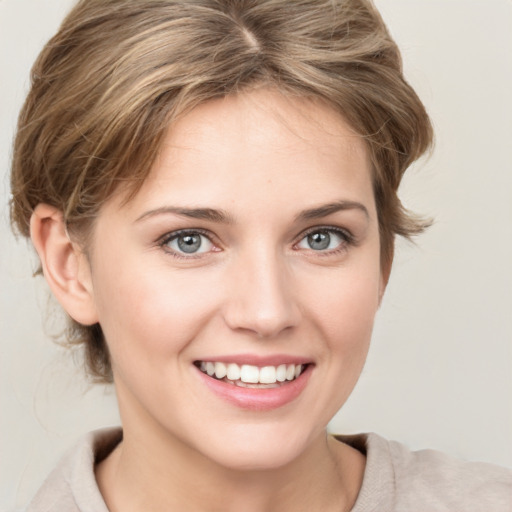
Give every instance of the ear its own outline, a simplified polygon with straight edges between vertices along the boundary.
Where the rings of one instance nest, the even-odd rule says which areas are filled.
[[[56,208],[46,204],[39,204],[35,209],[31,217],[30,226],[31,238],[40,259],[43,273],[53,293],[66,312],[76,321],[85,325],[91,325],[98,322],[97,314],[94,300],[90,266],[85,255],[78,245],[70,240],[67,232],[62,213]]]

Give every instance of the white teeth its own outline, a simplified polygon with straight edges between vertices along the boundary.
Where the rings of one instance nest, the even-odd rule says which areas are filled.
[[[235,381],[240,379],[240,375],[241,371],[239,366],[236,364],[232,363],[227,365],[227,379]]]
[[[286,375],[287,369],[285,364],[281,364],[283,365],[279,365],[276,370],[276,380],[279,382],[284,382],[286,379]]]
[[[271,385],[287,381],[291,381],[299,377],[305,366],[298,364],[282,364],[278,366],[269,366],[259,367],[252,365],[244,365],[240,366],[234,363],[210,362],[200,362],[198,365],[201,371],[220,380],[226,378],[230,381],[237,381],[246,384],[252,384]]]
[[[227,369],[225,364],[221,362],[216,362],[215,365],[215,374],[216,378],[220,379],[224,378],[227,374]]]
[[[259,371],[259,382],[263,384],[272,384],[276,382],[276,368],[272,366],[268,366],[261,368]]]
[[[259,371],[258,367],[250,365],[243,365],[241,368],[240,381],[247,383],[259,383]]]
[[[206,365],[206,371],[209,376],[213,376],[215,372],[215,367],[214,363],[210,362],[207,362]]]

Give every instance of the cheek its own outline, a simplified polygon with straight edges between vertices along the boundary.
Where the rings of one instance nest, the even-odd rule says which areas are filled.
[[[211,298],[208,281],[202,276],[170,269],[165,265],[137,265],[137,262],[124,258],[123,263],[111,264],[107,261],[97,269],[95,292],[100,324],[104,332],[114,363],[134,357],[149,360],[160,357],[166,353],[176,353],[186,346],[210,316],[214,308]]]
[[[310,280],[316,285],[301,292],[308,298],[311,315],[317,318],[316,324],[322,329],[325,337],[331,343],[331,349],[339,348],[343,350],[363,348],[367,345],[370,339],[374,320],[379,304],[380,280],[380,270],[366,267],[361,272],[341,268],[337,271],[331,273],[323,280]]]
[[[322,282],[316,281],[313,293],[309,293],[310,317],[314,319],[313,337],[324,341],[319,358],[319,365],[324,393],[320,394],[312,410],[312,414],[318,414],[326,424],[347,400],[355,386],[365,363],[370,343],[374,320],[378,305],[380,270],[374,271],[372,266],[364,266],[364,270],[358,266],[357,273],[354,267],[341,268],[324,281],[323,289],[319,286]]]

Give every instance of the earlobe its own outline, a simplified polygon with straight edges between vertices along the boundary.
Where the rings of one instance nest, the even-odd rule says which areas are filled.
[[[46,204],[39,204],[33,212],[30,223],[31,238],[40,259],[43,273],[53,293],[66,312],[76,321],[85,325],[92,325],[98,321],[95,304],[89,264],[84,254],[77,245],[71,241],[67,233],[62,213],[56,208]]]

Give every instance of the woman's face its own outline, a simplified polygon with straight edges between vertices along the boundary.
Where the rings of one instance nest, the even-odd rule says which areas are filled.
[[[232,468],[274,468],[292,461],[322,437],[327,423],[349,396],[363,367],[369,344],[373,321],[384,287],[379,258],[378,226],[367,152],[364,143],[333,110],[302,99],[287,99],[275,92],[260,90],[205,103],[180,120],[169,132],[151,174],[136,197],[125,206],[120,196],[112,199],[102,208],[95,228],[90,258],[94,306],[109,346],[122,419],[127,437],[163,439],[193,454]]]

